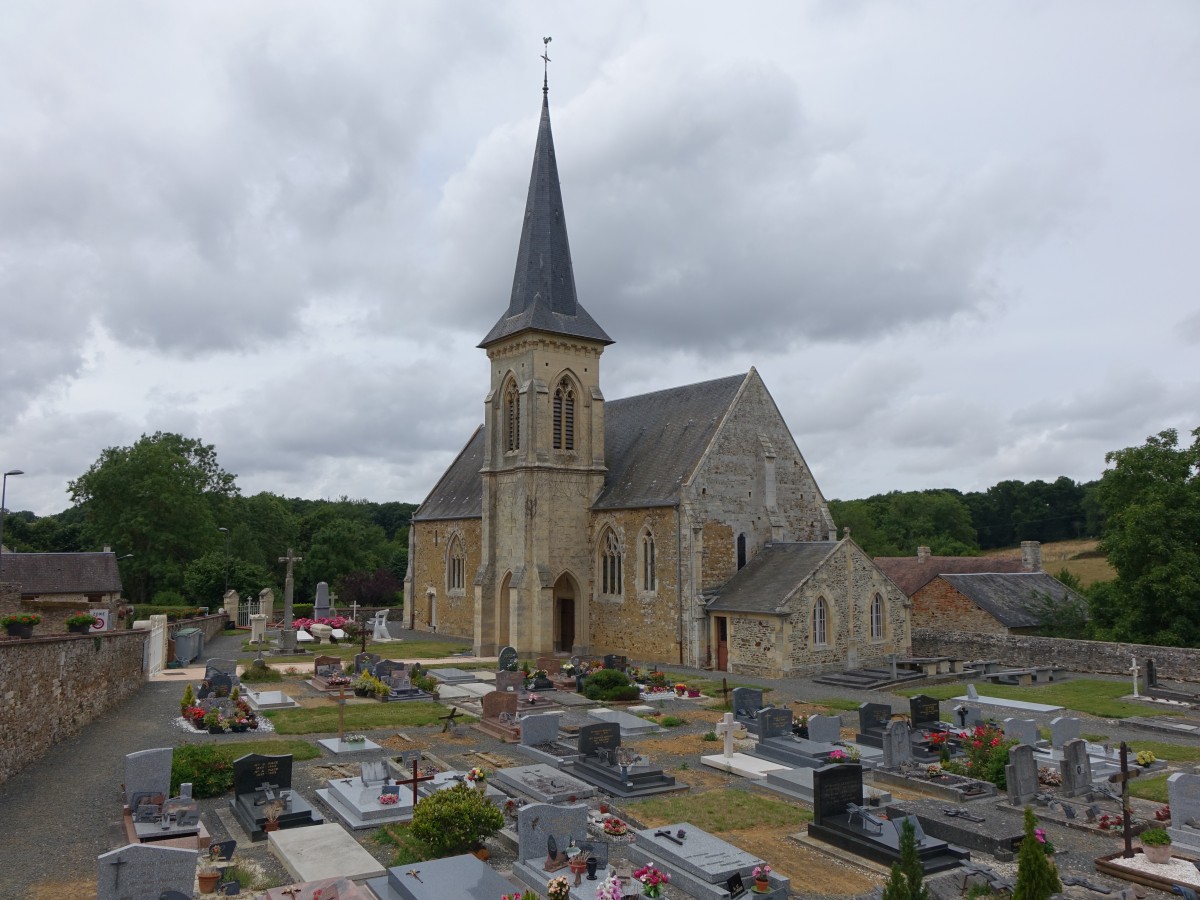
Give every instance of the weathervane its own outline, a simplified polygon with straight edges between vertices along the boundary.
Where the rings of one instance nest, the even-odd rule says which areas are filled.
[[[544,51],[541,57],[544,61],[544,79],[543,92],[548,94],[548,64],[551,60],[548,55],[548,44],[551,42],[552,38],[548,36],[547,37],[543,37]]]

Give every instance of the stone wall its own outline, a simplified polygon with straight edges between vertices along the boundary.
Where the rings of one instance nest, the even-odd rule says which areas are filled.
[[[1006,629],[1000,622],[962,594],[943,578],[937,577],[913,594],[912,601],[913,629],[928,629],[946,631],[1005,633]]]
[[[53,635],[24,640],[0,641],[0,723],[0,784],[57,743],[79,732],[84,726],[136,692],[143,683],[143,644],[149,633],[142,631],[111,631],[101,635]]]
[[[413,629],[423,631],[436,631],[447,635],[468,636],[473,635],[475,616],[474,581],[481,559],[481,518],[412,522],[414,553],[410,556],[413,572],[411,609]],[[451,592],[447,586],[447,547],[453,538],[461,540],[465,551],[464,590]],[[405,610],[407,626],[409,610]]]
[[[1132,659],[1136,658],[1142,668],[1147,657],[1155,660],[1160,678],[1200,682],[1200,649],[1050,638],[1024,635],[986,634],[923,629],[914,631],[912,652],[917,656],[950,656],[966,659],[1000,659],[1003,663],[1017,667],[1056,665],[1073,671],[1123,675],[1129,675]]]

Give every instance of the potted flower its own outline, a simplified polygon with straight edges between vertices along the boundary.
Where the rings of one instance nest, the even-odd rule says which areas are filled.
[[[385,806],[392,805],[396,805],[398,802],[398,795],[394,793],[387,793],[379,796],[378,799],[378,803]]]
[[[279,819],[285,808],[284,800],[277,799],[267,804],[263,809],[264,817],[264,832],[271,832],[278,831],[280,827]]]
[[[1157,761],[1155,754],[1149,750],[1138,751],[1136,755],[1136,761],[1138,765],[1144,767],[1144,768],[1149,767]]]
[[[204,716],[203,723],[207,727],[210,734],[224,734],[224,727],[222,718],[218,709],[212,709]]]
[[[1160,864],[1166,864],[1170,862],[1172,857],[1171,848],[1171,838],[1167,831],[1159,827],[1145,829],[1140,835],[1144,855],[1151,863]]]
[[[204,730],[206,727],[205,722],[206,712],[202,707],[196,706],[190,706],[183,711],[184,718],[188,720],[196,730]]]
[[[85,634],[89,632],[93,625],[99,622],[99,618],[85,611],[74,612],[71,616],[66,618],[65,623],[69,633]]]
[[[754,867],[752,874],[755,880],[754,890],[760,893],[764,893],[770,890],[769,874],[772,870],[768,863],[763,865]]]
[[[38,614],[26,613],[18,613],[0,618],[0,625],[4,626],[9,636],[25,639],[31,638],[33,627],[41,623],[41,618]]]
[[[205,867],[200,870],[197,877],[200,894],[206,894],[215,892],[222,873],[217,869],[212,867]]]
[[[374,691],[374,685],[375,679],[367,673],[362,673],[352,683],[353,692],[360,697],[369,697]]]
[[[549,880],[547,887],[547,894],[548,900],[569,900],[570,890],[570,884],[567,876],[558,876]]]
[[[467,773],[465,777],[466,782],[480,792],[485,791],[487,775],[485,770],[480,767],[473,767]]]
[[[643,885],[642,892],[643,897],[660,898],[664,896],[665,886],[670,880],[670,876],[666,873],[659,870],[651,863],[633,872],[633,877]]]

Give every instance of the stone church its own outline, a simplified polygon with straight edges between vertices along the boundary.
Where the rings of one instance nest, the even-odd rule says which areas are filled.
[[[487,353],[489,377],[483,422],[413,516],[404,605],[412,628],[473,637],[475,652],[490,655],[510,644],[525,658],[547,654],[625,654],[632,660],[768,675],[834,669],[909,651],[910,624],[907,598],[848,537],[838,541],[825,499],[758,371],[608,402],[602,390],[600,358],[613,341],[577,298],[545,89],[510,303],[478,346]]]

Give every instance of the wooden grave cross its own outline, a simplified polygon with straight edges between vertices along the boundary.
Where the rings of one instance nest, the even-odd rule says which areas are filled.
[[[396,779],[397,786],[412,785],[413,805],[415,807],[418,801],[418,785],[423,782],[433,780],[435,776],[431,775],[420,776],[418,768],[418,761],[414,760],[412,764],[413,777],[409,780],[404,780]]]
[[[724,709],[730,709],[729,702],[729,688],[727,678],[723,676],[722,681],[722,690],[724,705]]]
[[[446,733],[454,723],[460,711],[457,707],[451,707],[450,711],[447,715],[438,717],[445,723],[441,733]]]
[[[346,700],[344,685],[339,685],[339,694],[337,700],[339,711],[339,722],[338,735],[339,745],[344,742],[344,712]]]
[[[1108,776],[1108,782],[1121,785],[1123,821],[1123,829],[1125,848],[1122,854],[1123,858],[1131,858],[1135,855],[1132,848],[1132,839],[1131,828],[1132,820],[1129,793],[1129,781],[1141,775],[1140,771],[1136,770],[1130,771],[1128,763],[1128,746],[1123,740],[1120,745],[1120,757],[1121,771]]]

